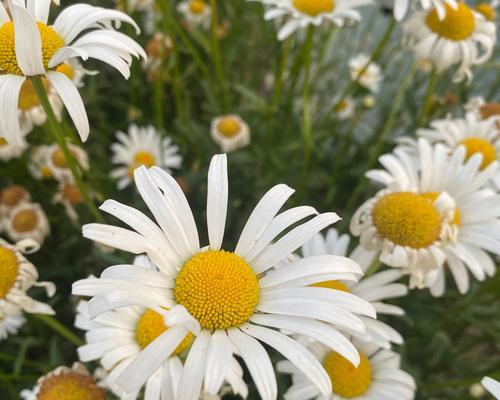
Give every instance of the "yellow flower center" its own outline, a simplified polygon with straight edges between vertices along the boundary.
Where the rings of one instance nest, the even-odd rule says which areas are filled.
[[[21,87],[18,104],[19,109],[26,111],[31,109],[40,105],[39,100],[31,80],[26,80]],[[49,87],[49,83],[47,79],[43,78],[42,80],[45,88],[47,91]]]
[[[343,283],[339,281],[335,280],[329,280],[331,281],[326,281],[313,284],[310,286],[317,287],[328,288],[350,293],[351,292],[349,288]]]
[[[104,391],[100,388],[97,385],[91,376],[75,372],[67,372],[61,374],[50,376],[44,380],[37,397],[37,400],[105,400],[106,398]]]
[[[353,398],[364,395],[368,390],[372,382],[372,368],[370,362],[366,356],[360,352],[360,363],[357,368],[349,361],[339,354],[335,352],[330,352],[323,361],[323,366],[331,379],[333,392],[338,395],[345,398]]]
[[[74,71],[72,66],[68,63],[63,63],[65,64],[60,64],[56,69],[56,71],[64,74],[71,80],[73,80],[74,76]]]
[[[481,154],[483,156],[483,160],[480,168],[483,170],[484,169],[493,162],[497,160],[497,156],[495,147],[491,143],[486,140],[482,138],[476,137],[468,138],[460,142],[460,146],[461,145],[465,146],[466,150],[466,158],[468,159],[472,156],[477,153]]]
[[[422,196],[428,199],[433,202],[439,197],[440,193],[441,192],[427,192],[422,194]],[[460,211],[457,207],[454,212],[454,216],[452,221],[451,222],[455,225],[460,225],[461,221],[461,213]]]
[[[18,75],[24,75],[18,65],[15,50],[14,24],[11,22],[7,22],[0,27],[0,70],[6,73]],[[59,49],[65,45],[64,41],[54,29],[40,22],[37,22],[38,29],[40,34],[42,46],[42,54],[43,64],[46,70],[48,69],[48,63]]]
[[[164,322],[163,316],[160,314],[152,310],[147,310],[140,318],[136,326],[135,334],[135,338],[137,342],[142,349],[146,348],[149,344],[168,329]],[[183,352],[192,343],[193,337],[193,333],[188,333],[176,349],[173,355],[177,355]]]
[[[480,107],[480,111],[482,119],[487,119],[493,116],[500,115],[500,103],[487,103]]]
[[[230,138],[235,136],[240,132],[241,128],[240,122],[236,119],[236,118],[228,116],[230,117],[225,117],[220,120],[217,125],[217,129],[221,135],[227,138]]]
[[[70,203],[73,204],[78,204],[82,203],[83,199],[83,197],[78,187],[74,185],[68,184],[67,184],[63,187],[62,192],[62,197]]]
[[[68,168],[68,164],[65,156],[62,150],[58,149],[54,150],[51,156],[52,163],[57,167],[62,169],[66,169]]]
[[[8,145],[8,143],[6,139],[1,137],[0,138],[0,147]]]
[[[48,179],[52,177],[52,172],[48,166],[46,165],[41,167],[40,172],[43,178]]]
[[[8,294],[10,290],[13,286],[16,280],[18,275],[19,269],[18,261],[15,253],[11,250],[4,247],[0,245],[0,299],[3,299]]]
[[[21,186],[17,185],[13,185],[4,189],[0,194],[0,203],[9,207],[13,207],[20,203],[20,202],[28,197],[28,192]]]
[[[491,6],[491,4],[482,2],[476,5],[475,10],[484,16],[486,20],[491,21],[493,22],[496,18],[496,13],[495,8]]]
[[[154,155],[149,152],[143,151],[139,151],[134,157],[133,162],[129,169],[129,178],[133,180],[134,174],[134,170],[139,167],[143,165],[148,168],[152,167],[152,166],[156,165],[156,159]]]
[[[434,206],[432,201],[425,197],[411,192],[400,192],[389,194],[383,197],[375,204],[372,214],[373,222],[380,235],[398,245],[414,248],[423,248],[430,245],[439,238],[441,231],[441,227],[442,219],[440,214]]]
[[[12,226],[16,231],[21,233],[34,231],[38,224],[38,219],[39,219],[37,214],[34,210],[30,209],[25,209],[15,213],[15,214],[12,218]]]
[[[298,10],[303,13],[314,17],[320,14],[325,13],[331,12],[335,9],[335,4],[334,0],[293,0],[293,6]]]
[[[189,5],[189,9],[191,13],[196,14],[201,14],[205,9],[205,2],[201,0],[192,0]]]
[[[252,315],[259,300],[259,290],[257,276],[249,265],[240,257],[233,253],[222,250],[201,252],[197,254],[184,264],[177,277],[174,291],[176,302],[184,306],[203,328],[211,330],[226,329],[239,326],[247,322]]]
[[[426,23],[429,28],[439,36],[455,41],[462,41],[472,36],[476,24],[473,12],[465,3],[459,3],[457,9],[455,9],[447,4],[445,4],[446,10],[446,17],[441,21],[435,8],[429,12],[426,19]]]

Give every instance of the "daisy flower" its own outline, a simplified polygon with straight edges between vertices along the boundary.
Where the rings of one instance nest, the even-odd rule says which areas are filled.
[[[419,4],[425,9],[433,7],[435,8],[439,19],[443,20],[446,15],[446,10],[445,6],[448,5],[455,9],[457,8],[458,4],[457,0],[419,0]],[[414,0],[395,0],[394,9],[394,15],[397,20],[400,21],[405,17],[410,7],[410,3]]]
[[[16,207],[20,204],[29,202],[31,198],[30,194],[23,186],[17,185],[10,185],[2,190],[0,193],[0,218],[6,215],[12,211]]]
[[[500,399],[500,382],[488,377],[485,377],[481,382],[484,387],[497,399]]]
[[[50,146],[48,145],[39,145],[34,148],[30,155],[30,160],[28,165],[28,169],[35,178],[39,180],[47,180],[53,178],[52,173],[48,165],[49,161],[48,150]]]
[[[106,385],[117,395],[130,400],[135,400],[141,389],[127,395],[122,393],[115,381],[118,376],[132,361],[135,357],[155,339],[172,326],[166,327],[161,314],[141,306],[131,306],[105,312],[92,320],[89,314],[87,302],[81,301],[78,306],[75,327],[86,331],[86,338],[87,344],[78,349],[79,360],[83,362],[101,360],[102,366],[110,373],[105,381]],[[145,386],[146,400],[159,400],[161,392],[169,399],[174,399],[182,372],[183,366],[181,355],[191,344],[193,340],[193,334],[188,334],[174,352],[147,381]],[[233,393],[239,394],[246,399],[248,390],[242,378],[243,371],[237,361],[232,357],[225,379],[231,384]],[[145,256],[137,256],[133,265],[152,271],[159,271]]]
[[[332,382],[333,393],[325,397],[316,389],[296,367],[287,361],[278,362],[278,371],[292,375],[292,385],[282,397],[286,400],[306,400],[310,399],[325,400],[414,400],[416,385],[413,377],[400,368],[400,356],[392,351],[385,349],[381,349],[371,344],[356,342],[361,359],[359,366],[355,367],[341,355],[329,349],[320,343],[308,343],[308,348],[314,355],[318,361],[322,363]]]
[[[22,137],[19,121],[17,117],[20,91],[25,81],[34,76],[44,76],[63,102],[83,142],[87,139],[89,132],[89,125],[84,105],[79,93],[73,82],[64,73],[57,71],[58,67],[75,57],[80,57],[84,60],[94,58],[107,63],[118,70],[127,79],[130,74],[130,65],[132,56],[145,57],[143,49],[134,41],[127,36],[113,29],[111,24],[130,23],[139,33],[139,28],[130,17],[116,10],[109,10],[84,4],[77,4],[69,7],[60,12],[53,25],[48,25],[50,2],[46,1],[28,2],[9,0],[9,12],[0,2],[0,38],[3,45],[0,49],[0,97],[2,113],[0,120],[0,131],[11,145],[21,145]]]
[[[3,225],[4,229],[11,240],[16,242],[25,239],[31,239],[42,245],[46,237],[50,232],[48,220],[41,206],[37,203],[21,203],[11,210],[4,218]]]
[[[59,367],[39,378],[35,387],[31,390],[24,390],[20,393],[20,397],[24,400],[55,400],[63,398],[74,398],[75,394],[81,399],[106,400],[106,394],[82,363],[74,363],[71,368],[64,366]]]
[[[5,138],[0,137],[0,160],[6,162],[14,158],[20,157],[28,147],[27,143],[23,136],[21,139],[16,145],[9,144]]]
[[[0,311],[0,341],[5,340],[9,335],[13,335],[17,334],[18,330],[24,325],[26,321],[21,311],[17,311],[19,312],[13,314],[3,315]]]
[[[148,167],[157,166],[171,173],[172,168],[176,169],[181,168],[182,158],[179,153],[179,149],[172,141],[170,137],[163,138],[153,126],[141,127],[134,124],[129,126],[128,133],[118,132],[117,135],[118,142],[113,144],[111,147],[113,153],[112,162],[120,166],[111,171],[111,177],[118,179],[117,185],[119,189],[123,189],[129,185],[133,180],[134,170],[141,165]]]
[[[59,186],[58,191],[55,195],[53,201],[54,203],[62,205],[65,211],[67,216],[74,222],[78,221],[78,215],[75,209],[75,207],[83,203],[83,196],[79,188],[75,185],[71,183],[60,183]]]
[[[265,194],[248,219],[234,251],[224,250],[222,246],[227,214],[228,195],[227,160],[225,154],[212,157],[208,175],[207,214],[208,246],[201,245],[194,218],[182,190],[168,173],[156,167],[148,170],[143,166],[135,170],[135,183],[141,196],[156,219],[156,223],[140,212],[115,201],[106,201],[100,208],[131,226],[132,230],[108,225],[92,224],[84,226],[83,233],[85,237],[110,246],[137,254],[146,253],[159,272],[133,266],[113,266],[105,270],[99,279],[84,279],[73,284],[73,294],[98,297],[89,301],[89,313],[94,317],[104,312],[130,305],[140,305],[164,315],[166,326],[170,326],[165,309],[181,308],[185,315],[174,319],[187,321],[161,334],[134,359],[117,378],[117,385],[128,394],[138,390],[170,356],[191,330],[196,336],[188,352],[178,388],[177,399],[197,400],[203,387],[208,394],[218,394],[233,354],[238,354],[246,365],[263,400],[277,399],[277,385],[271,361],[261,342],[273,347],[301,370],[318,390],[326,396],[331,393],[331,384],[327,373],[311,353],[294,340],[276,329],[282,329],[293,334],[303,334],[327,345],[357,365],[360,361],[358,353],[349,340],[337,330],[343,328],[362,333],[366,327],[356,314],[375,317],[375,311],[369,303],[349,293],[308,286],[326,279],[355,280],[361,272],[359,265],[347,258],[330,255],[304,258],[277,270],[272,269],[317,233],[340,219],[335,213],[318,214],[312,207],[297,207],[277,214],[294,191],[285,185],[277,185]]]
[[[478,120],[475,115],[471,113],[467,113],[464,118],[451,118],[436,120],[430,123],[430,128],[417,130],[417,135],[426,139],[433,143],[443,143],[452,150],[459,146],[464,146],[466,150],[466,159],[469,159],[472,155],[477,154],[482,155],[482,163],[479,169],[483,170],[493,162],[500,160],[500,127],[497,125],[499,118],[492,118],[484,120]],[[500,170],[493,179],[496,187],[500,188]]]
[[[378,92],[382,78],[383,80],[381,69],[377,63],[373,62],[369,63],[370,58],[364,54],[359,54],[350,60],[349,64],[351,79],[357,81],[359,85],[374,93]],[[360,76],[361,71],[363,70],[368,63],[369,64],[364,73]]]
[[[250,142],[250,127],[237,115],[231,114],[233,115],[226,115],[215,118],[211,124],[211,137],[221,148],[222,152],[229,152],[247,146]]]
[[[23,256],[22,252],[31,252],[38,249],[38,245],[29,240],[25,240],[20,242],[15,245],[12,245],[0,238],[0,265],[2,272],[0,276],[0,318],[10,315],[18,315],[21,310],[28,313],[47,314],[53,315],[54,311],[49,305],[39,302],[31,298],[26,292],[32,287],[41,287],[45,289],[49,298],[55,293],[55,286],[49,282],[37,282],[38,278],[38,274],[36,268]]]
[[[393,154],[386,154],[379,159],[385,169],[368,171],[367,176],[386,187],[362,205],[355,214],[351,222],[351,231],[361,238],[361,245],[366,249],[380,251],[380,260],[390,266],[402,268],[404,272],[411,275],[410,282],[411,287],[430,287],[432,295],[439,296],[443,294],[445,287],[445,262],[454,278],[461,294],[467,292],[469,287],[469,277],[467,269],[480,281],[495,273],[495,265],[488,252],[500,254],[499,196],[485,187],[496,173],[498,164],[494,162],[481,171],[482,155],[476,154],[468,159],[465,146],[460,146],[452,151],[440,144],[432,146],[424,139],[419,139],[417,154],[405,147],[397,148]]]
[[[361,15],[357,9],[362,6],[374,4],[371,0],[283,0],[272,2],[264,2],[270,6],[265,13],[265,20],[271,20],[277,18],[289,17],[287,21],[280,29],[278,33],[278,40],[284,40],[297,30],[311,25],[318,26],[324,23],[329,22],[333,23],[338,26],[343,26],[346,21],[357,21],[361,20]]]
[[[346,97],[348,98],[342,100],[337,106],[336,104],[335,110],[337,117],[340,120],[346,120],[352,118],[354,114],[355,108],[355,104],[353,99],[349,97]]]
[[[467,78],[469,81],[472,77],[471,67],[485,62],[490,58],[496,42],[496,29],[495,24],[485,19],[483,15],[471,8],[465,2],[458,2],[456,10],[446,3],[446,16],[440,20],[436,7],[429,11],[414,11],[404,26],[406,43],[414,51],[416,59],[430,61],[438,72],[443,72],[455,65],[459,66],[454,75],[454,81],[457,82]]]
[[[44,158],[46,159],[42,163],[41,172],[42,176],[48,176],[53,178],[60,182],[74,183],[74,179],[65,156],[60,147],[56,144],[55,144],[45,146],[45,154],[40,154],[40,161]],[[67,143],[70,151],[80,168],[85,171],[89,170],[88,156],[86,152],[80,147],[71,143]],[[44,171],[45,167],[48,171]]]
[[[312,286],[333,289],[351,293],[371,303],[379,315],[404,315],[404,310],[399,307],[383,303],[384,300],[406,296],[408,292],[407,286],[401,283],[396,283],[401,277],[400,271],[392,269],[387,271],[377,273],[358,282],[333,280],[318,282]],[[348,234],[339,235],[335,229],[329,229],[325,236],[317,234],[301,248],[304,257],[327,255],[333,255],[345,257],[351,240]],[[371,342],[380,347],[391,349],[391,343],[402,344],[403,340],[402,336],[387,324],[379,320],[361,316],[362,321],[366,324],[366,331],[363,335],[355,334],[356,338],[365,342]],[[359,264],[365,273],[376,258],[376,252],[367,253],[357,247],[348,257]]]
[[[180,2],[177,7],[178,12],[182,15],[184,19],[190,27],[197,27],[199,26],[206,29],[210,26],[211,18],[211,7],[203,0],[186,0]]]

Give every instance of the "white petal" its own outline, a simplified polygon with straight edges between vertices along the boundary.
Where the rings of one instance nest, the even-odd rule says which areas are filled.
[[[209,241],[211,250],[220,250],[222,244],[227,214],[228,194],[227,161],[226,155],[215,155],[211,161],[208,176],[207,211],[207,222]]]
[[[0,137],[4,137],[10,145],[17,146],[22,146],[24,142],[20,128],[18,114],[18,104],[20,91],[22,86],[25,81],[25,77],[7,74],[5,75],[0,75]]]
[[[233,352],[233,347],[225,332],[221,330],[217,330],[211,335],[207,356],[206,364],[204,388],[207,393],[213,395],[218,394],[223,383],[229,367],[229,363],[232,358]]]

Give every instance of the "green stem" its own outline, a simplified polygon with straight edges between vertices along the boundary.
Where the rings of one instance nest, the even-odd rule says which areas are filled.
[[[51,328],[56,332],[67,339],[76,346],[82,346],[86,343],[83,340],[62,324],[53,317],[48,315],[38,314],[32,314],[31,316],[35,319],[45,324]]]
[[[221,108],[226,113],[228,104],[227,101],[226,91],[224,75],[220,50],[218,34],[217,32],[219,24],[218,17],[217,0],[210,0],[211,6],[211,50],[214,67],[218,82],[219,82],[221,99]]]
[[[384,34],[378,44],[373,51],[368,61],[360,71],[356,79],[351,80],[342,93],[339,99],[327,114],[328,115],[333,114],[344,101],[347,97],[354,89],[358,83],[358,82],[373,62],[377,62],[381,56],[387,45],[389,41],[396,26],[396,21],[393,17]]]
[[[288,37],[284,43],[282,49],[280,62],[276,72],[274,83],[275,86],[271,105],[271,109],[274,110],[279,103],[284,83],[283,79],[285,70],[287,65],[290,53],[291,41],[291,37]]]
[[[373,167],[381,152],[386,137],[393,127],[403,102],[405,94],[414,76],[417,69],[416,64],[412,64],[408,69],[407,73],[394,99],[394,101],[388,116],[377,138],[375,143],[372,147],[368,160],[365,167],[365,172]],[[349,211],[354,207],[362,191],[364,183],[364,179],[362,177],[358,182],[349,199],[346,207]]]
[[[303,102],[302,129],[304,145],[304,161],[300,188],[303,189],[305,180],[307,179],[310,163],[313,142],[313,138],[310,103],[311,75],[311,64],[313,44],[314,40],[315,26],[311,25],[308,29],[306,40],[304,44],[304,56],[303,63],[305,72],[303,92]]]
[[[74,157],[69,148],[64,131],[57,119],[46,92],[42,81],[40,77],[32,77],[32,83],[42,106],[47,116],[47,120],[49,124],[51,133],[53,134],[56,141],[59,145],[64,155],[75,181],[75,183],[79,189],[84,199],[86,205],[98,222],[104,222],[104,219],[92,200],[89,195],[83,182],[76,159]]]
[[[432,72],[430,77],[428,86],[424,101],[419,117],[418,116],[416,127],[419,128],[425,124],[429,114],[432,102],[432,100],[436,85],[438,78],[438,74],[436,68],[433,68]]]

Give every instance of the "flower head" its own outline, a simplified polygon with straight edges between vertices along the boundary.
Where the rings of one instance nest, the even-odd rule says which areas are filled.
[[[360,54],[352,58],[349,62],[349,66],[352,80],[357,80],[358,83],[365,88],[374,93],[378,92],[380,84],[383,78],[380,66],[374,62],[370,62],[370,60],[368,56],[364,54]],[[365,69],[362,74],[363,69]]]
[[[226,115],[215,118],[212,122],[211,127],[211,135],[214,141],[219,144],[223,152],[229,152],[247,146],[250,142],[250,127],[237,115]]]
[[[42,245],[46,237],[50,232],[49,222],[41,206],[37,203],[21,202],[3,216],[2,224],[4,229],[11,240],[15,242],[25,239],[31,239]]]
[[[177,7],[178,12],[181,14],[189,26],[194,27],[200,26],[206,29],[210,26],[211,16],[211,8],[209,4],[204,0],[184,0],[179,3]]]

